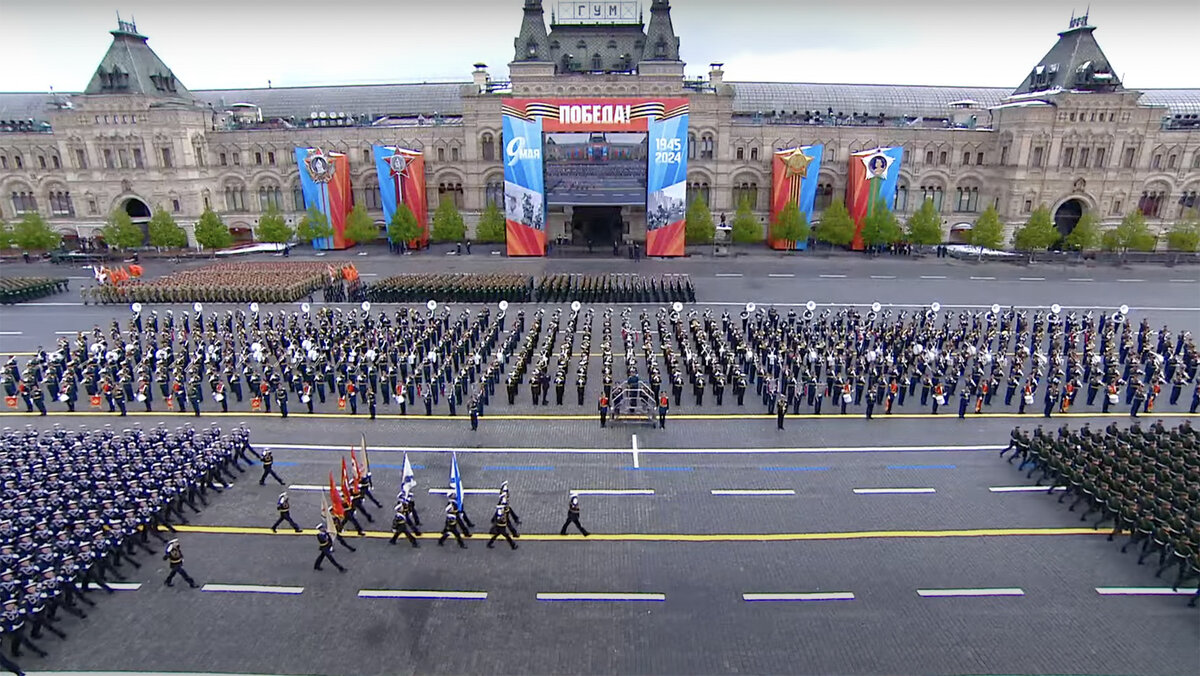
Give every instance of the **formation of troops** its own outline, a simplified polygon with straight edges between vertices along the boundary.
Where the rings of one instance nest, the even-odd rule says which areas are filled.
[[[447,273],[443,274],[410,274],[393,276],[371,283],[366,295],[371,302],[403,303],[424,302],[431,299],[440,302],[472,302],[489,303],[504,300],[511,302],[529,301],[531,277],[519,274]]]
[[[1002,456],[1010,451],[1009,463],[1020,458],[1019,471],[1029,465],[1028,479],[1038,472],[1037,486],[1048,482],[1047,493],[1060,492],[1059,503],[1070,500],[1070,511],[1082,510],[1081,522],[1096,514],[1094,528],[1113,523],[1108,541],[1123,533],[1129,536],[1121,548],[1122,553],[1135,546],[1140,566],[1157,553],[1157,578],[1172,568],[1176,569],[1172,590],[1177,590],[1186,579],[1200,579],[1200,434],[1188,421],[1169,429],[1159,420],[1144,430],[1137,421],[1124,430],[1114,422],[1101,431],[1086,425],[1075,431],[1064,425],[1054,434],[1047,433],[1039,426],[1030,434],[1016,427]],[[1200,589],[1191,596],[1188,606],[1196,606]]]
[[[164,583],[171,585],[176,576],[196,587],[184,568],[180,542],[163,534],[208,503],[209,492],[220,492],[252,462],[248,431],[240,427],[224,434],[218,427],[149,428],[69,430],[57,426],[48,430],[6,428],[0,435],[0,478],[3,501],[0,510],[0,628],[6,640],[0,655],[0,667],[22,673],[15,660],[26,650],[45,656],[41,642],[46,632],[65,640],[64,615],[86,618],[86,608],[97,604],[90,596],[100,591],[114,593],[110,583],[126,579],[127,567],[142,568],[141,553],[163,557],[172,571]],[[149,545],[151,535],[166,547],[158,551]]]
[[[1122,314],[1007,311],[979,313],[821,311],[744,310],[741,315],[677,309],[603,311],[597,352],[593,352],[593,310],[574,303],[570,309],[519,311],[510,323],[507,310],[433,309],[279,311],[135,312],[124,322],[59,339],[55,350],[40,349],[22,365],[11,356],[0,371],[7,407],[45,414],[49,405],[75,411],[77,405],[123,414],[130,407],[198,414],[205,410],[250,410],[287,416],[291,410],[337,410],[374,416],[381,405],[399,413],[469,415],[473,428],[502,385],[510,406],[518,404],[522,385],[528,385],[531,406],[581,406],[600,399],[601,408],[615,406],[613,388],[642,393],[653,402],[680,407],[762,406],[779,417],[798,413],[887,415],[906,406],[935,413],[946,407],[962,416],[996,410],[1048,417],[1073,410],[1128,411],[1135,416],[1165,409],[1200,408],[1197,349],[1190,334],[1132,324]],[[587,389],[599,361],[599,386]]]
[[[27,277],[0,277],[0,304],[12,304],[31,301],[68,290],[69,280],[65,278]]]
[[[695,292],[688,275],[647,276],[632,274],[554,274],[536,278],[518,274],[446,273],[401,275],[387,278],[370,284],[366,297],[373,302],[407,303],[433,300],[440,302],[485,303],[504,301],[557,303],[577,301],[584,303],[644,303],[695,302]]]
[[[175,272],[149,282],[137,281],[98,284],[81,290],[83,302],[100,304],[117,303],[241,303],[256,302],[273,303],[294,302],[324,291],[324,301],[333,302],[357,300],[363,286],[351,264],[314,261],[259,261],[255,262],[222,262],[195,269]]]
[[[535,300],[541,302],[556,303],[577,301],[587,303],[656,303],[695,302],[695,292],[689,275],[645,276],[634,274],[618,274],[596,275],[565,273],[545,276],[539,279],[535,286]]]

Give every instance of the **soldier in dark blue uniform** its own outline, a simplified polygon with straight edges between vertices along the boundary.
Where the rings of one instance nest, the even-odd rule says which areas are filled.
[[[174,539],[168,542],[165,553],[162,558],[169,563],[170,571],[163,583],[167,586],[173,586],[173,579],[177,574],[181,577],[193,588],[199,587],[194,580],[183,567],[184,559],[178,539]]]
[[[326,523],[322,522],[317,525],[317,538],[319,550],[319,554],[314,564],[314,570],[322,570],[321,565],[323,561],[327,560],[335,566],[341,573],[345,573],[347,569],[338,563],[333,555],[333,539],[327,531]]]

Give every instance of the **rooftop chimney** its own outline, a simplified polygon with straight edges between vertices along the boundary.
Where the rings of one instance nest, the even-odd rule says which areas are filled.
[[[481,93],[486,92],[490,79],[487,69],[486,63],[475,63],[473,72],[472,73],[473,81]]]
[[[723,77],[724,73],[723,68],[723,63],[712,63],[710,66],[710,71],[709,75],[710,79],[710,83],[714,89],[720,88],[723,84]]]

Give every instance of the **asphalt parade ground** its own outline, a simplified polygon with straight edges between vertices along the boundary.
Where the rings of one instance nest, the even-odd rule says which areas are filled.
[[[261,466],[252,467],[179,532],[190,572],[202,588],[163,587],[167,563],[146,554],[115,595],[97,594],[88,618],[59,622],[69,640],[43,639],[49,658],[20,660],[30,673],[84,671],[292,674],[933,674],[984,673],[1195,674],[1200,666],[1200,614],[1169,583],[1086,523],[998,455],[1012,427],[1129,423],[1127,406],[1101,417],[1093,407],[1049,420],[999,405],[960,421],[950,405],[935,417],[915,402],[866,422],[859,406],[843,417],[830,402],[823,416],[789,416],[782,432],[751,389],[743,406],[684,403],[671,411],[666,430],[628,424],[598,425],[592,383],[581,408],[568,386],[565,406],[531,406],[524,386],[514,407],[494,403],[473,433],[465,415],[405,415],[383,405],[375,422],[327,407],[311,417],[294,401],[289,418],[243,411],[195,416],[158,412],[119,418],[102,411],[65,415],[56,401],[45,418],[5,412],[0,426],[248,425],[255,448],[272,448],[283,484],[257,485]],[[743,303],[891,304],[904,309],[939,301],[946,310],[984,311],[991,306],[1111,308],[1128,303],[1133,321],[1149,316],[1153,328],[1200,331],[1198,270],[1181,269],[1060,269],[911,263],[882,258],[878,263],[838,258],[756,264],[643,261],[637,272],[689,272],[704,306],[735,315]],[[346,536],[357,551],[334,550],[346,573],[313,570],[321,492],[362,434],[367,439],[378,507],[367,501],[366,536]],[[58,336],[130,316],[127,307],[71,305],[77,294],[0,310],[0,356],[52,348]],[[406,450],[416,472],[422,547],[388,543],[391,512]],[[475,533],[465,549],[438,546],[452,451],[456,451]],[[509,481],[521,548],[485,548],[488,521],[500,482]],[[271,532],[276,497],[286,487],[303,533]],[[579,495],[588,536],[559,534],[571,494]],[[520,266],[633,270],[633,262],[549,260]],[[1185,419],[1190,392],[1157,415],[1171,426]],[[359,260],[364,276],[396,274],[396,263]],[[502,262],[479,257],[474,269],[489,271]],[[27,273],[21,266],[5,265],[0,274]]]

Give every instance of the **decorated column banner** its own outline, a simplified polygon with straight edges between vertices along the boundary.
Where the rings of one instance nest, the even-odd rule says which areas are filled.
[[[808,223],[812,222],[819,175],[823,158],[823,145],[811,145],[777,151],[774,155],[772,167],[772,193],[769,223],[775,224],[789,202],[795,202],[800,213],[804,214]],[[769,232],[768,241],[773,249],[793,248],[797,250],[807,249],[807,241],[803,240],[792,242],[774,239]]]
[[[546,249],[546,214],[542,149],[542,119],[537,108],[517,108],[503,105],[502,133],[505,144],[504,151],[505,207],[507,252],[509,256],[544,256]]]
[[[855,232],[852,244],[853,250],[862,250],[864,246],[861,233],[865,218],[876,209],[880,199],[889,211],[894,208],[894,199],[902,157],[902,147],[881,147],[850,154],[847,193],[847,208],[855,224]]]
[[[313,244],[316,249],[345,249],[348,245],[344,235],[346,217],[352,209],[348,158],[342,153],[327,153],[318,148],[295,148],[297,163],[300,168],[300,181],[306,209],[314,207],[324,214],[333,230],[333,236],[314,240]]]
[[[688,147],[687,135],[689,116],[687,100],[667,100],[659,114],[648,121],[649,143],[646,214],[647,226],[646,256],[685,256],[686,183]]]
[[[385,220],[390,231],[393,217],[399,204],[407,205],[414,215],[422,234],[415,240],[408,242],[409,247],[425,247],[428,243],[429,237],[427,200],[425,176],[425,160],[422,152],[390,146],[373,145],[373,151]]]

